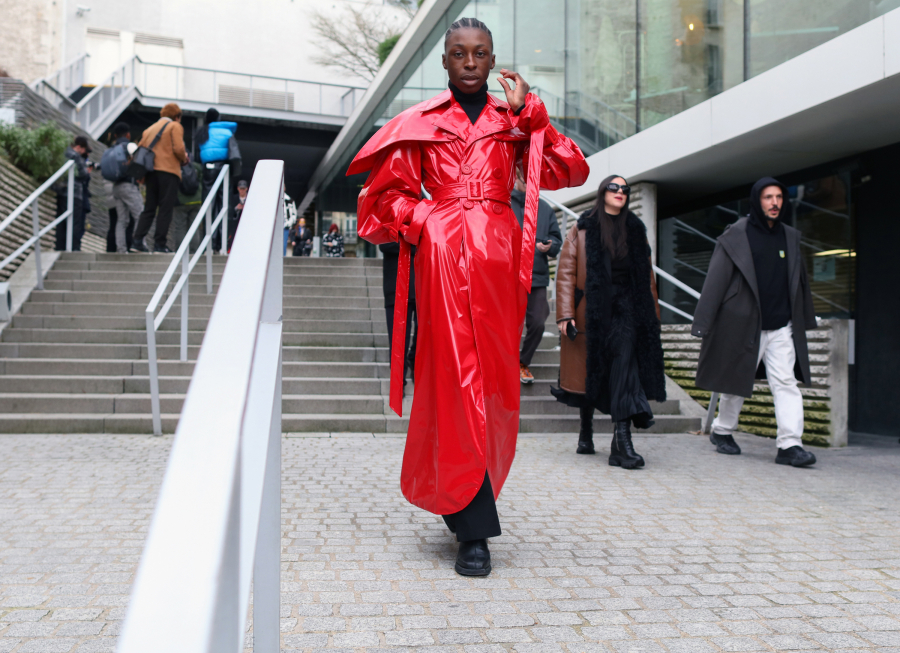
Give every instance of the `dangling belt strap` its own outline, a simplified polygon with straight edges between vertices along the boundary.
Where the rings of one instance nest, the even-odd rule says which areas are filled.
[[[411,244],[401,235],[399,241],[400,246],[391,348],[390,407],[397,415],[402,417],[403,377],[405,369],[407,320],[411,257]],[[528,158],[528,171],[519,278],[526,291],[530,294],[531,286],[540,179],[545,127],[531,132]],[[443,185],[432,192],[432,201],[460,200],[471,202],[491,200],[509,205],[510,191],[503,183],[471,179],[463,183]]]

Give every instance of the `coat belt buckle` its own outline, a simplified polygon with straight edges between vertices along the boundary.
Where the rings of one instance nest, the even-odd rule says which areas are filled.
[[[479,180],[470,180],[466,182],[467,196],[466,196],[468,200],[484,200],[482,182]]]

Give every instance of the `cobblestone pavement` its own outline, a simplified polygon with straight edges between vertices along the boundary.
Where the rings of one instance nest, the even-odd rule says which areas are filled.
[[[495,572],[486,579],[462,579],[451,569],[457,546],[438,518],[411,507],[399,495],[398,480],[403,438],[360,436],[285,438],[284,445],[283,651],[412,649],[428,652],[702,653],[716,651],[819,651],[900,653],[900,448],[893,439],[881,446],[817,452],[818,466],[803,470],[774,465],[773,441],[739,436],[744,456],[718,456],[704,438],[686,435],[636,437],[648,468],[631,472],[608,467],[604,455],[576,457],[574,437],[522,437],[514,467],[499,502],[504,535],[491,541]],[[129,436],[0,436],[0,652],[112,651],[171,440]]]

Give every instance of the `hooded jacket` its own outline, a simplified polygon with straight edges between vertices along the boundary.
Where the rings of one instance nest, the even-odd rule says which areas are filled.
[[[752,217],[740,218],[718,238],[692,324],[692,335],[703,338],[696,379],[697,386],[707,390],[750,398],[755,378],[765,378],[764,364],[757,365],[762,327],[762,312],[757,274],[748,234]],[[804,383],[811,384],[811,378],[806,330],[816,328],[814,308],[805,264],[800,251],[800,231],[782,223],[785,242],[785,256],[792,335],[796,357],[795,376]],[[759,204],[759,192],[768,185],[784,186],[772,178],[766,178],[755,184],[751,203],[762,214]]]
[[[548,240],[550,241],[550,249],[547,253],[540,252],[535,246],[534,255],[534,265],[532,275],[532,288],[549,287],[549,259],[558,255],[562,245],[562,237],[555,213],[549,204],[540,199],[538,209],[535,236],[535,244]],[[511,193],[511,201],[510,205],[520,226],[524,225],[525,193],[514,189]]]
[[[220,121],[211,123],[207,127],[207,140],[199,145],[200,156],[202,163],[223,162],[228,160],[228,143],[230,138],[235,135],[237,128],[237,123]]]

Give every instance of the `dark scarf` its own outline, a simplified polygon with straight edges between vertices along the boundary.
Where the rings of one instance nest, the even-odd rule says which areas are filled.
[[[474,93],[468,94],[463,92],[457,87],[453,83],[449,83],[449,88],[452,92],[453,96],[460,105],[473,125],[474,125],[487,103],[487,97],[488,85],[484,84],[479,90]]]
[[[599,221],[589,209],[578,221],[578,230],[585,230],[587,278],[585,283],[587,359],[586,397],[601,410],[609,404],[610,396],[609,379],[610,355],[606,343],[613,325],[613,287],[611,273],[611,258],[604,245]],[[641,384],[648,399],[662,401],[666,399],[664,362],[661,341],[661,330],[650,286],[651,268],[645,225],[632,213],[628,211],[624,220],[630,267],[628,281],[624,291],[631,304],[630,319],[635,332],[635,350]]]

